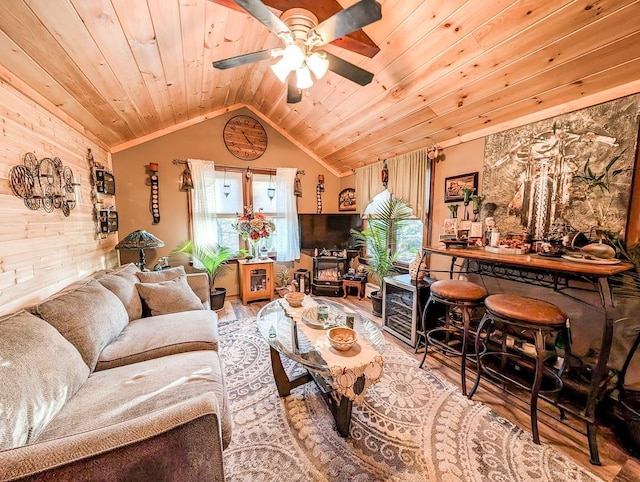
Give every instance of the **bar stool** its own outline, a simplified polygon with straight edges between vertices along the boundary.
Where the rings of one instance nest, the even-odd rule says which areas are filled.
[[[547,337],[556,336],[566,329],[567,314],[556,305],[537,299],[511,294],[495,294],[487,297],[484,301],[486,311],[480,323],[476,340],[476,350],[479,349],[480,334],[485,330],[486,335],[485,340],[487,346],[491,340],[498,340],[501,351],[486,351],[478,356],[477,363],[478,375],[468,398],[471,399],[478,387],[483,373],[506,383],[512,383],[521,388],[530,392],[530,409],[531,427],[534,443],[540,444],[537,420],[537,404],[539,394],[555,393],[561,390],[563,385],[559,372],[555,371],[547,362],[556,356],[555,349],[547,349]],[[525,343],[533,339],[535,351],[526,349],[524,343],[520,349],[517,342]],[[530,378],[530,372],[533,372],[533,383]]]
[[[418,344],[421,336],[425,338],[425,352],[419,367],[422,368],[427,356],[429,344],[431,344],[445,355],[461,357],[461,385],[463,395],[467,396],[466,383],[466,363],[468,356],[469,335],[476,336],[475,331],[471,329],[471,314],[472,310],[483,306],[483,301],[488,294],[485,288],[473,282],[462,280],[439,280],[430,285],[430,295],[423,312],[422,320],[423,330],[419,335]],[[443,325],[432,329],[428,329],[427,320],[429,307],[434,303],[439,303],[446,306]],[[455,307],[462,312],[462,326],[452,318],[452,312]],[[472,356],[475,358],[476,351]]]

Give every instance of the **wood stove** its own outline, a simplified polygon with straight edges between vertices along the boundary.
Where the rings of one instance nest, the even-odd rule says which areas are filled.
[[[348,269],[347,257],[335,256],[318,256],[313,258],[312,294],[322,296],[342,296],[342,280],[344,275]]]

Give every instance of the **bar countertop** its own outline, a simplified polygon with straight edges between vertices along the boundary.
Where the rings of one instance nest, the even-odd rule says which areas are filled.
[[[525,254],[499,254],[486,251],[482,248],[448,248],[437,246],[429,246],[424,249],[430,253],[493,263],[544,270],[602,277],[610,276],[633,269],[633,264],[626,262],[622,262],[615,264],[593,264],[574,261],[562,258],[541,256],[535,253]]]

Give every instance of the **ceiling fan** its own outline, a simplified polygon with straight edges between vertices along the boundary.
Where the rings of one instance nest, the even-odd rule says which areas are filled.
[[[284,12],[281,19],[276,15],[260,0],[232,0],[283,40],[284,47],[264,50],[232,57],[213,62],[213,68],[226,69],[272,58],[281,58],[271,68],[279,79],[288,84],[287,103],[299,103],[302,98],[302,90],[310,88],[313,84],[311,73],[318,79],[322,78],[326,72],[330,70],[347,79],[364,86],[372,81],[374,74],[319,48],[382,18],[380,3],[374,0],[362,0],[319,23],[314,14],[304,8],[293,8]]]

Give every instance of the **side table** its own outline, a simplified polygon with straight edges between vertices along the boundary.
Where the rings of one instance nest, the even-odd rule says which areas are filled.
[[[348,276],[343,277],[342,287],[344,293],[343,298],[346,298],[348,295],[348,287],[354,287],[358,289],[358,295],[359,299],[362,299],[364,295],[367,278],[366,276],[357,275],[359,276],[347,277]]]

